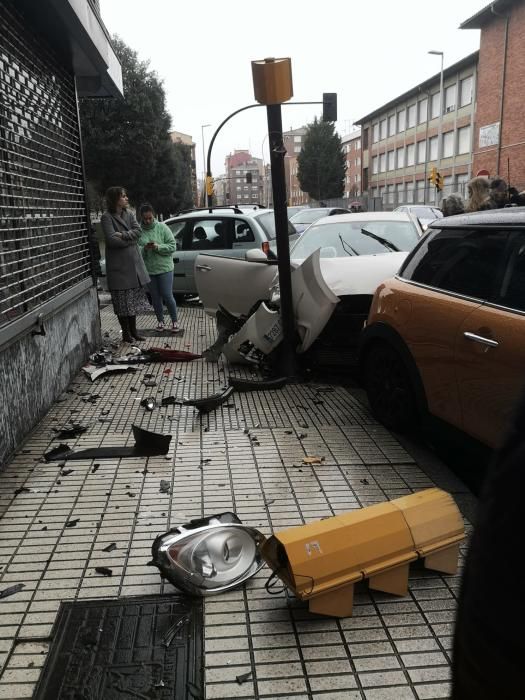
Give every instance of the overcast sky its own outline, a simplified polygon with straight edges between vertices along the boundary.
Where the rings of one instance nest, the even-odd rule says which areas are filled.
[[[479,48],[479,30],[459,30],[459,24],[487,5],[489,0],[440,0],[433,2],[418,0],[371,0],[367,2],[320,0],[306,4],[284,0],[264,0],[258,3],[229,0],[225,2],[201,0],[194,5],[173,0],[100,0],[102,17],[109,32],[120,36],[143,60],[147,60],[163,82],[173,129],[190,134],[197,145],[197,171],[200,178],[203,168],[202,131],[206,148],[216,127],[234,110],[254,102],[251,61],[271,57],[291,57],[295,101],[322,100],[322,92],[338,92],[338,130],[341,135],[351,131],[354,121],[440,71],[440,57],[427,54],[428,50],[444,51],[445,68]],[[237,115],[223,127],[215,142],[212,159],[212,171],[215,176],[224,173],[224,157],[235,149],[250,149],[253,156],[268,160],[266,109],[261,107]],[[288,106],[282,108],[284,130],[305,125],[321,114],[321,105]]]

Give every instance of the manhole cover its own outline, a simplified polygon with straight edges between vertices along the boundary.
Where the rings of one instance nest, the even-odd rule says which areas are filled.
[[[133,698],[144,700],[181,700],[203,698],[202,657],[203,610],[201,600],[173,595],[125,598],[107,601],[101,600],[62,603],[52,633],[53,641],[33,700],[121,700]]]

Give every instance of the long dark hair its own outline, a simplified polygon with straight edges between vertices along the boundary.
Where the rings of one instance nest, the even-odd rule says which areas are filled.
[[[107,207],[110,212],[115,212],[116,210],[117,204],[121,196],[127,194],[126,189],[121,186],[114,186],[109,188],[108,188],[105,194],[106,203]]]
[[[154,217],[156,213],[152,205],[148,203],[143,203],[145,204],[142,204],[139,211],[141,217],[144,213],[151,212]]]

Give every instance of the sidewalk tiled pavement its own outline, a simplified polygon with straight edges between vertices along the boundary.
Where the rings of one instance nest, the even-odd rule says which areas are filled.
[[[0,590],[24,582],[23,590],[0,601],[0,699],[31,698],[49,643],[48,638],[61,600],[157,594],[172,590],[148,564],[153,537],[190,518],[230,510],[265,533],[354,509],[436,485],[452,493],[465,514],[472,509],[473,497],[455,476],[419,448],[417,463],[401,444],[372,418],[365,406],[343,387],[312,384],[290,385],[281,390],[233,395],[229,402],[201,420],[192,408],[173,405],[146,413],[139,401],[146,396],[188,398],[214,393],[225,385],[229,366],[197,360],[187,364],[152,364],[133,374],[115,375],[92,382],[81,373],[30,435],[0,477]],[[286,593],[270,596],[263,587],[270,571],[264,569],[243,588],[205,600],[205,698],[293,698],[297,700],[399,700],[449,697],[451,638],[460,576],[445,576],[412,567],[409,595],[403,599],[357,587],[353,617],[341,620],[317,617]],[[41,456],[57,444],[52,430],[71,419],[90,426],[89,431],[67,443],[73,448],[132,443],[131,424],[173,435],[169,456],[144,459],[111,459],[45,463]],[[151,338],[145,343],[201,352],[213,339],[213,324],[198,307],[181,308],[179,321],[186,328],[182,337]],[[115,319],[109,307],[101,311],[103,328],[116,338]],[[304,466],[301,459],[308,454],[325,457],[321,465]],[[158,386],[149,389],[141,382],[145,373],[153,373]],[[160,479],[171,481],[171,494],[159,494]],[[96,565],[113,569],[111,579],[95,573]],[[153,327],[154,316],[142,316],[138,326]],[[118,549],[105,554],[102,549],[115,540]],[[249,671],[252,677],[241,684],[235,678]],[[236,375],[249,376],[243,368],[235,368]]]

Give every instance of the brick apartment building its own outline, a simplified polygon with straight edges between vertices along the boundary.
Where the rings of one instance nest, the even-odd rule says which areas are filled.
[[[443,70],[443,108],[440,114],[440,72],[357,121],[362,128],[362,191],[368,191],[369,208],[391,209],[402,203],[433,203],[449,192],[463,192],[466,183],[472,175],[472,140],[475,111],[478,51]],[[437,194],[428,180],[432,167],[438,167],[444,178],[444,192]],[[438,144],[440,128],[441,138]]]
[[[244,205],[256,203],[263,203],[265,185],[263,176],[264,172],[262,159],[253,157],[248,150],[243,150],[239,149],[228,155],[225,160],[225,175],[227,186],[225,194],[225,198],[228,204],[235,204]]]
[[[523,101],[523,69],[525,57],[525,3],[521,0],[498,0],[485,7],[472,17],[461,24],[462,29],[481,29],[478,69],[477,103],[473,145],[473,172],[488,171],[491,176],[497,174],[509,180],[511,184],[521,190],[525,189],[525,125]]]
[[[291,129],[283,133],[284,145],[286,149],[286,153],[284,161],[288,206],[306,204],[310,201],[307,193],[302,191],[297,177],[298,165],[297,159],[302,147],[307,130],[305,126],[295,129]]]
[[[346,164],[346,170],[344,198],[351,199],[361,195],[361,158],[362,154],[361,143],[361,130],[357,129],[341,137],[343,150],[345,154]]]

